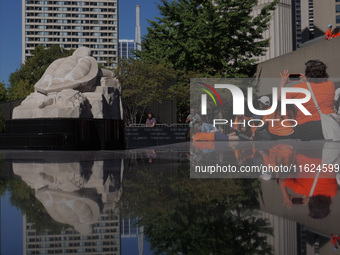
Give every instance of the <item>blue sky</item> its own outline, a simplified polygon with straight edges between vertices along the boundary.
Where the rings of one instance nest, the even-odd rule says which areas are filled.
[[[21,38],[22,32],[21,28],[22,20],[21,4],[23,0],[0,0],[0,82],[4,81],[6,84],[10,74],[20,67],[21,63],[22,42]],[[142,36],[146,34],[146,28],[148,24],[146,20],[154,20],[155,17],[159,17],[159,12],[156,6],[157,0],[119,0],[119,39],[134,39],[135,33],[135,26],[136,22],[135,15],[136,11],[135,8],[138,3],[141,7],[141,22]]]
[[[16,208],[10,205],[10,195],[7,191],[6,194],[0,199],[1,205],[1,249],[0,253],[5,255],[8,254],[23,254],[23,218],[21,212]]]

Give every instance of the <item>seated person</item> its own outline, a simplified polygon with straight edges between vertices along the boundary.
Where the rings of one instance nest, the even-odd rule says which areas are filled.
[[[247,124],[249,120],[252,120],[252,117],[247,117],[243,115],[237,115],[234,120],[233,123],[233,127],[232,132],[228,135],[236,135],[243,138],[243,140],[249,140],[252,135],[252,130],[254,129]]]
[[[334,109],[337,114],[340,114],[340,88],[338,88],[335,90],[334,103]]]
[[[243,134],[249,136],[251,135],[251,129],[247,124],[248,121],[252,119],[252,117],[247,117],[243,115],[237,115],[234,120],[231,134],[236,134],[234,135]]]
[[[330,170],[329,172],[320,172],[320,176],[318,178],[315,173],[307,171],[305,172],[299,172],[295,178],[279,179],[280,188],[283,196],[284,202],[288,209],[291,209],[293,205],[293,196],[288,193],[288,188],[300,195],[303,205],[308,205],[309,209],[309,216],[315,219],[322,219],[329,215],[330,211],[330,205],[332,202],[332,197],[336,196],[338,189],[338,184],[334,172]],[[317,166],[322,164],[322,159],[312,155],[306,155],[301,153],[296,155],[296,165],[308,166],[312,164]],[[314,181],[316,182],[314,187]]]
[[[148,115],[148,117],[146,121],[146,126],[149,127],[154,127],[156,123],[156,120],[150,112]]]
[[[193,141],[225,141],[232,140],[234,141],[239,140],[239,137],[235,135],[226,135],[217,130],[215,131],[205,132],[201,132],[201,125],[196,125],[194,130]]]
[[[217,128],[212,125],[214,124],[206,123],[199,124],[198,123],[194,125],[194,130],[197,132],[201,132],[205,133],[212,132],[216,132],[218,129]]]
[[[287,114],[285,115],[281,115],[280,105],[281,105],[279,102],[277,110],[273,113],[265,116],[262,119],[265,123],[263,127],[259,128],[260,129],[266,128],[271,138],[271,139],[275,140],[282,139],[293,139],[295,138],[294,129],[293,127],[295,123],[296,122],[290,121],[289,122],[288,119],[295,119],[294,108],[289,106],[287,106]],[[285,125],[284,127],[281,122],[284,120],[286,120]],[[271,121],[274,120],[275,118],[275,121]]]
[[[308,205],[309,209],[309,216],[315,219],[321,219],[327,216],[330,212],[330,205],[332,201],[332,197],[336,195],[338,186],[335,178],[319,178],[314,192],[312,196],[309,196],[309,192],[313,184],[314,178],[288,178],[286,179],[279,179],[279,184],[283,195],[284,201],[288,209],[291,209],[293,202],[292,198],[295,198],[288,194],[287,188],[291,189],[296,193],[301,195],[304,197],[301,197],[303,205]]]

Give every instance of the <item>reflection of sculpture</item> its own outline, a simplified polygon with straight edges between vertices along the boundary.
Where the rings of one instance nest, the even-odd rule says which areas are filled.
[[[66,224],[73,225],[75,229],[79,232],[83,234],[91,233],[91,225],[97,222],[100,212],[99,208],[97,203],[91,199],[83,196],[77,192],[66,192],[59,190],[51,190],[47,188],[46,189],[38,190],[35,195],[37,199],[39,199],[44,206],[51,217],[58,222]]]
[[[30,94],[22,103],[20,106],[15,108],[13,112],[13,119],[42,118],[95,118],[100,119],[104,118],[117,120],[122,119],[122,111],[120,95],[121,89],[119,82],[112,71],[99,69],[96,61],[91,55],[89,48],[82,47],[77,49],[72,56],[54,61],[47,69],[42,77],[35,85],[35,92]]]
[[[119,199],[122,193],[121,181],[123,168],[123,161],[120,159],[112,162],[100,161],[87,161],[67,163],[13,163],[13,172],[18,175],[30,186],[35,189],[35,197],[39,199],[53,219],[61,223],[73,225],[76,230],[82,234],[87,234],[91,232],[91,225],[97,222],[101,210],[105,210],[115,209],[115,204]],[[110,168],[111,174],[106,174],[105,165]]]

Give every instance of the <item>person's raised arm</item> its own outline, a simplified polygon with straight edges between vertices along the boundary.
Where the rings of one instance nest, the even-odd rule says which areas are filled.
[[[285,179],[279,179],[279,183],[280,189],[282,193],[284,201],[284,203],[283,204],[287,206],[288,209],[291,209],[292,207],[292,202],[291,197],[292,199],[291,195],[288,194],[287,187],[284,185]]]

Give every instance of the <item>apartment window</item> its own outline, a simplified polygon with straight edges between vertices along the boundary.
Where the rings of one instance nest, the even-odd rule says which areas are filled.
[[[340,5],[336,5],[336,13],[339,13],[340,11]]]
[[[340,23],[340,15],[337,15],[336,18],[336,23]]]

